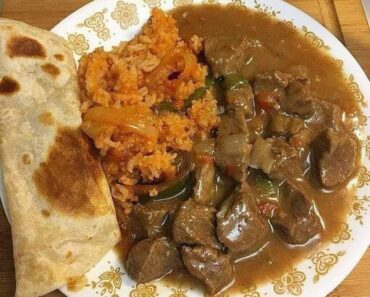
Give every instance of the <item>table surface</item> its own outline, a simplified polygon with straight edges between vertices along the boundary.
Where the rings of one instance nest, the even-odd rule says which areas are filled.
[[[370,78],[370,32],[360,0],[287,0],[289,2],[307,13],[324,25],[344,44],[359,62]],[[86,0],[39,0],[35,1],[23,0],[4,0],[3,12],[1,16],[23,21],[35,26],[43,28],[50,29],[61,20],[72,12],[90,1]],[[2,208],[0,206],[0,297],[9,297],[14,296],[14,288],[15,284],[14,275],[14,267],[12,253],[11,231]],[[338,288],[328,296],[332,297],[366,297],[370,296],[370,248],[360,262],[352,272]],[[65,296],[57,291],[47,295],[47,297],[60,297]]]

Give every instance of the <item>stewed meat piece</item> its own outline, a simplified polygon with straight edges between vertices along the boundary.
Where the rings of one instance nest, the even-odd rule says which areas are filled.
[[[208,160],[197,162],[196,173],[195,178],[196,176],[196,183],[194,187],[194,198],[197,203],[208,206],[214,206],[218,204],[215,193],[216,188],[215,185],[215,174],[216,170],[213,160],[206,161]]]
[[[252,148],[249,162],[249,166],[256,169],[260,169],[271,178],[276,179],[283,180],[290,177],[299,177],[304,175],[309,165],[306,161],[306,153],[302,153],[300,154],[296,148],[288,144],[284,139],[278,138],[273,138],[263,139],[262,137],[258,137]]]
[[[182,246],[182,257],[186,267],[192,275],[203,281],[209,294],[213,295],[219,292],[228,286],[231,285],[234,279],[234,268],[230,259],[229,256],[225,255],[218,251],[204,246],[196,246],[194,247]]]
[[[275,168],[269,173],[269,177],[273,179],[283,180],[288,178],[292,178],[301,177],[305,174],[308,169],[310,165],[308,161],[308,151],[301,152],[296,148],[287,143],[283,138],[278,137],[274,137],[274,138],[267,139],[272,142],[272,152],[277,162]]]
[[[301,245],[306,243],[313,238],[319,235],[322,230],[322,224],[320,219],[316,212],[313,202],[309,200],[297,186],[288,181],[284,188],[284,192],[280,200],[280,208],[275,212],[274,217],[270,220],[275,232],[286,242],[293,245]]]
[[[208,62],[211,67],[213,75],[216,77],[227,75],[227,74],[237,72],[243,67],[246,62],[247,54],[247,48],[250,47],[251,43],[248,37],[244,36],[209,36],[205,38],[204,50],[206,58]]]
[[[286,89],[286,94],[280,97],[280,104],[282,111],[293,115],[297,115],[306,120],[310,123],[320,125],[324,128],[332,128],[336,130],[340,129],[342,122],[342,113],[339,107],[332,103],[315,99],[311,92],[307,83],[296,81],[292,81]]]
[[[196,166],[195,176],[196,182],[194,188],[193,199],[198,203],[207,206],[218,207],[226,195],[230,190],[233,184],[233,180],[230,178],[224,175],[216,168],[214,160],[215,159],[214,154],[214,139],[207,139],[203,141],[196,142],[193,148],[193,152],[195,159]]]
[[[282,110],[283,111],[289,114],[297,115],[304,119],[308,119],[312,117],[315,113],[317,106],[317,102],[313,97],[311,93],[307,84],[302,82],[294,81],[287,85],[285,92],[280,98],[279,102]]]
[[[320,128],[316,130],[315,128],[315,130],[308,128],[303,128],[289,138],[289,144],[297,148],[308,148],[310,144],[314,141],[317,136],[318,133],[320,133]]]
[[[242,257],[254,252],[263,246],[266,241],[269,234],[269,228],[267,223],[260,215],[257,208],[256,202],[248,185],[245,183],[221,205],[221,207],[217,215],[217,234],[219,239],[228,249],[229,254],[235,259]]]
[[[239,182],[244,181],[246,176],[250,150],[251,150],[251,145],[249,144],[248,129],[246,125],[244,112],[239,109],[233,111],[231,110],[225,115],[221,117],[221,122],[219,126],[215,149],[215,162],[224,173],[232,177]]]
[[[215,227],[213,223],[215,210],[214,208],[196,203],[192,198],[183,203],[175,215],[172,229],[174,241],[179,244],[196,245],[203,245],[218,249],[221,249],[221,244],[217,241]]]
[[[333,128],[336,130],[340,129],[342,113],[338,106],[330,102],[318,100],[311,92],[309,86],[309,79],[298,76],[294,76],[290,74],[277,71],[273,72],[256,75],[255,80],[253,85],[254,91],[257,97],[264,92],[270,92],[275,96],[282,111],[289,114],[298,116],[303,119],[307,120],[309,123],[321,125],[325,128]]]
[[[294,78],[292,74],[280,72],[281,71],[275,71],[271,73],[268,73],[270,72],[255,75],[255,81],[254,79],[253,88],[256,95],[257,95],[262,92],[266,92],[266,91],[275,93],[278,97],[284,94],[284,89],[288,86],[289,82],[293,80]]]
[[[313,143],[315,161],[319,171],[320,180],[323,185],[327,187],[332,187],[342,183],[350,177],[354,171],[356,166],[356,143],[352,137],[345,133],[331,129],[325,129]]]
[[[205,140],[199,141],[194,144],[193,151],[194,156],[196,165],[195,176],[196,183],[195,183],[193,196],[195,201],[200,204],[208,206],[214,206],[218,202],[213,200],[215,200],[215,174],[216,170],[214,165],[215,143],[214,139],[207,139]]]
[[[301,130],[304,126],[304,122],[302,119],[295,117],[286,115],[281,112],[277,111],[278,112],[274,112],[271,116],[271,120],[269,124],[269,131],[274,134],[283,135],[291,135],[295,134]]]
[[[324,129],[327,128],[331,128],[337,131],[341,130],[343,125],[342,118],[343,111],[335,104],[326,101],[316,100],[316,104],[317,104],[316,110],[314,114],[309,120],[308,122],[312,124],[321,125]]]
[[[144,204],[138,203],[133,207],[131,215],[142,228],[145,232],[146,237],[150,237],[151,238],[156,237],[165,236],[169,235],[171,229],[170,226],[170,219],[171,217],[178,207],[180,203],[180,201],[176,199],[165,201],[160,202],[160,201],[151,202]]]
[[[252,88],[246,80],[243,84],[237,87],[227,90],[226,95],[226,101],[228,105],[228,107],[235,108],[239,108],[244,111],[246,117],[249,118],[253,117],[255,113],[254,100],[254,94]]]
[[[181,268],[182,264],[179,251],[178,251],[176,246],[169,238],[164,237],[153,239],[145,239],[139,242],[130,250],[126,264],[128,273],[133,279],[139,283],[145,283],[160,278],[173,271]]]
[[[213,162],[203,162],[197,164],[196,175],[196,183],[194,187],[194,191],[193,198],[197,203],[203,205],[217,208],[224,199],[227,194],[232,190],[234,182],[233,182],[232,178],[228,177],[217,170]]]

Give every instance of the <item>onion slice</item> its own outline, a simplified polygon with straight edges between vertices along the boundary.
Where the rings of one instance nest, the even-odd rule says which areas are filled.
[[[112,125],[117,127],[121,130],[127,132],[131,132],[139,134],[148,138],[156,142],[158,138],[159,131],[154,125],[155,116],[153,112],[149,108],[145,106],[138,106],[129,106],[122,108],[99,107],[95,107],[88,109],[85,113],[83,118],[85,122],[101,123],[103,125]]]

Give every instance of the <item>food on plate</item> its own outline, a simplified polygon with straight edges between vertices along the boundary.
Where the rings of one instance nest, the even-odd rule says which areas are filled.
[[[79,129],[81,120],[77,73],[72,55],[65,41],[54,34],[16,21],[0,19],[0,161],[9,217],[12,231],[16,277],[16,297],[42,296],[56,289],[69,281],[84,274],[104,256],[120,240],[120,232],[113,203],[102,168],[90,142]]]
[[[102,157],[102,163],[111,186],[113,198],[128,212],[133,203],[137,202],[141,190],[155,199],[161,196],[161,182],[179,182],[189,174],[188,156],[193,146],[194,137],[205,137],[218,125],[217,103],[209,88],[211,83],[207,80],[208,68],[197,60],[197,55],[202,49],[202,42],[196,35],[187,42],[180,39],[174,19],[158,9],[154,9],[151,20],[134,39],[124,42],[109,52],[99,49],[81,58],[78,72],[81,90],[83,119],[82,130],[92,138]]]
[[[78,73],[82,97],[83,131],[95,142],[111,187],[123,236],[124,258],[128,273],[136,282],[147,282],[164,277],[193,284],[195,277],[212,296],[228,288],[237,289],[246,283],[261,281],[287,269],[319,244],[326,241],[340,229],[340,223],[345,217],[352,192],[348,184],[355,176],[360,164],[359,141],[349,127],[359,108],[339,68],[333,61],[287,24],[273,20],[266,15],[235,7],[204,5],[180,7],[169,14],[154,8],[151,17],[133,40],[123,42],[109,52],[99,48],[81,59]]]
[[[240,289],[247,284],[262,282],[286,271],[340,231],[353,195],[352,183],[361,165],[360,143],[354,127],[360,111],[356,99],[338,64],[288,24],[240,7],[215,5],[182,6],[168,13],[155,7],[149,20],[132,40],[122,42],[110,50],[99,48],[81,58],[77,74],[66,44],[54,35],[19,23],[2,20],[0,103],[1,159],[13,233],[17,279],[17,296],[38,296],[85,272],[113,247],[122,233],[120,247],[128,275],[140,284],[163,278],[188,286],[202,285],[209,295]]]

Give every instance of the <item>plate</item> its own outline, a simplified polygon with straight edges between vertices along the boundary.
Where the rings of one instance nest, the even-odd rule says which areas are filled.
[[[238,5],[261,11],[279,19],[300,30],[306,39],[317,47],[333,56],[338,64],[342,67],[354,96],[362,108],[357,133],[363,140],[363,166],[356,182],[357,190],[347,221],[343,221],[341,231],[332,238],[330,242],[280,276],[265,283],[246,287],[232,296],[256,297],[265,296],[325,296],[335,288],[350,272],[360,259],[370,243],[370,173],[368,169],[370,162],[370,135],[368,120],[370,113],[365,96],[370,96],[370,82],[356,61],[341,43],[317,22],[299,10],[284,2],[276,0],[136,0],[113,1],[99,0],[90,3],[72,14],[59,23],[51,30],[66,39],[77,61],[84,54],[103,46],[107,49],[123,40],[131,39],[147,20],[153,7],[160,7],[165,10],[191,3],[219,3],[229,5]],[[171,286],[160,281],[144,284],[137,284],[129,278],[117,254],[111,250],[87,275],[87,283],[83,290],[76,292],[70,291],[66,286],[60,289],[68,297],[90,297],[94,296],[113,297],[123,296],[136,297],[150,297],[159,296],[180,297],[203,296],[203,293],[192,288]]]

